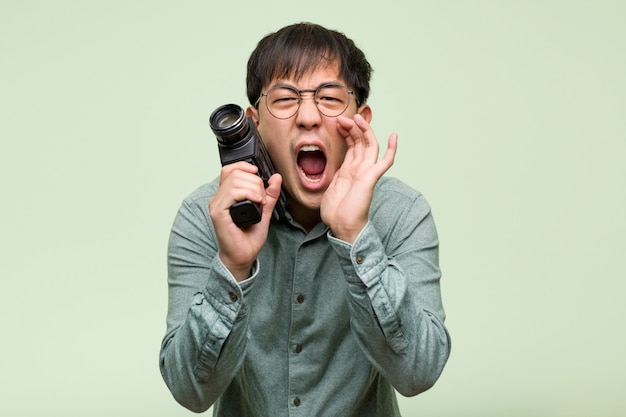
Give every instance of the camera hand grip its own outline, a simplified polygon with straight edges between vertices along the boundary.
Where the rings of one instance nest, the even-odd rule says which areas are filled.
[[[233,221],[238,227],[243,228],[250,226],[261,221],[262,210],[260,205],[249,200],[244,200],[233,204],[230,208],[230,214]]]

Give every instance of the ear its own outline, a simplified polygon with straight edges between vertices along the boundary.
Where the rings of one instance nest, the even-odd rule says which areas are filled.
[[[357,111],[357,113],[361,115],[368,123],[371,123],[372,117],[373,117],[372,110],[370,106],[366,104],[363,104]]]
[[[253,106],[249,106],[246,110],[246,116],[252,118],[252,119],[257,127],[259,123],[258,110],[258,109]]]

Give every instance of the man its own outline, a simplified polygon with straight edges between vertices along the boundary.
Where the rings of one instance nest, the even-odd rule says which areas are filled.
[[[290,25],[262,39],[249,59],[247,81],[249,102],[247,114],[254,121],[277,170],[266,189],[253,164],[238,162],[222,167],[220,178],[196,190],[183,203],[173,225],[169,246],[169,306],[167,328],[160,354],[161,375],[178,402],[197,413],[213,406],[215,416],[400,416],[394,389],[406,396],[413,396],[433,386],[449,357],[450,345],[439,288],[438,239],[429,206],[422,195],[397,180],[382,176],[393,163],[397,144],[396,134],[389,136],[387,151],[379,161],[379,145],[370,125],[372,110],[367,104],[371,67],[362,52],[343,34],[309,23]],[[262,221],[241,229],[234,224],[228,209],[233,203],[247,199],[262,205]],[[288,198],[287,215],[277,221],[270,219],[282,186]]]

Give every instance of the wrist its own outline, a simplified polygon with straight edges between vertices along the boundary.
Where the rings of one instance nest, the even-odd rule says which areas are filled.
[[[225,267],[233,276],[238,283],[247,279],[251,276],[255,260],[250,263],[234,263],[227,260],[220,256],[220,259]]]
[[[352,244],[355,242],[367,223],[358,226],[348,227],[330,227],[333,236],[338,239],[350,244]]]

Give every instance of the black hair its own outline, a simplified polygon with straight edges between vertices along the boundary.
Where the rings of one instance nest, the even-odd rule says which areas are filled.
[[[362,51],[357,47],[353,41],[340,32],[328,29],[316,24],[304,22],[287,26],[262,38],[248,60],[246,83],[247,87],[247,94],[250,104],[255,104],[260,95],[262,88],[268,85],[274,80],[280,78],[298,80],[308,72],[315,69],[332,65],[337,62],[339,66],[339,76],[347,83],[349,88],[354,90],[357,106],[366,103],[370,88],[369,83],[373,70]]]

